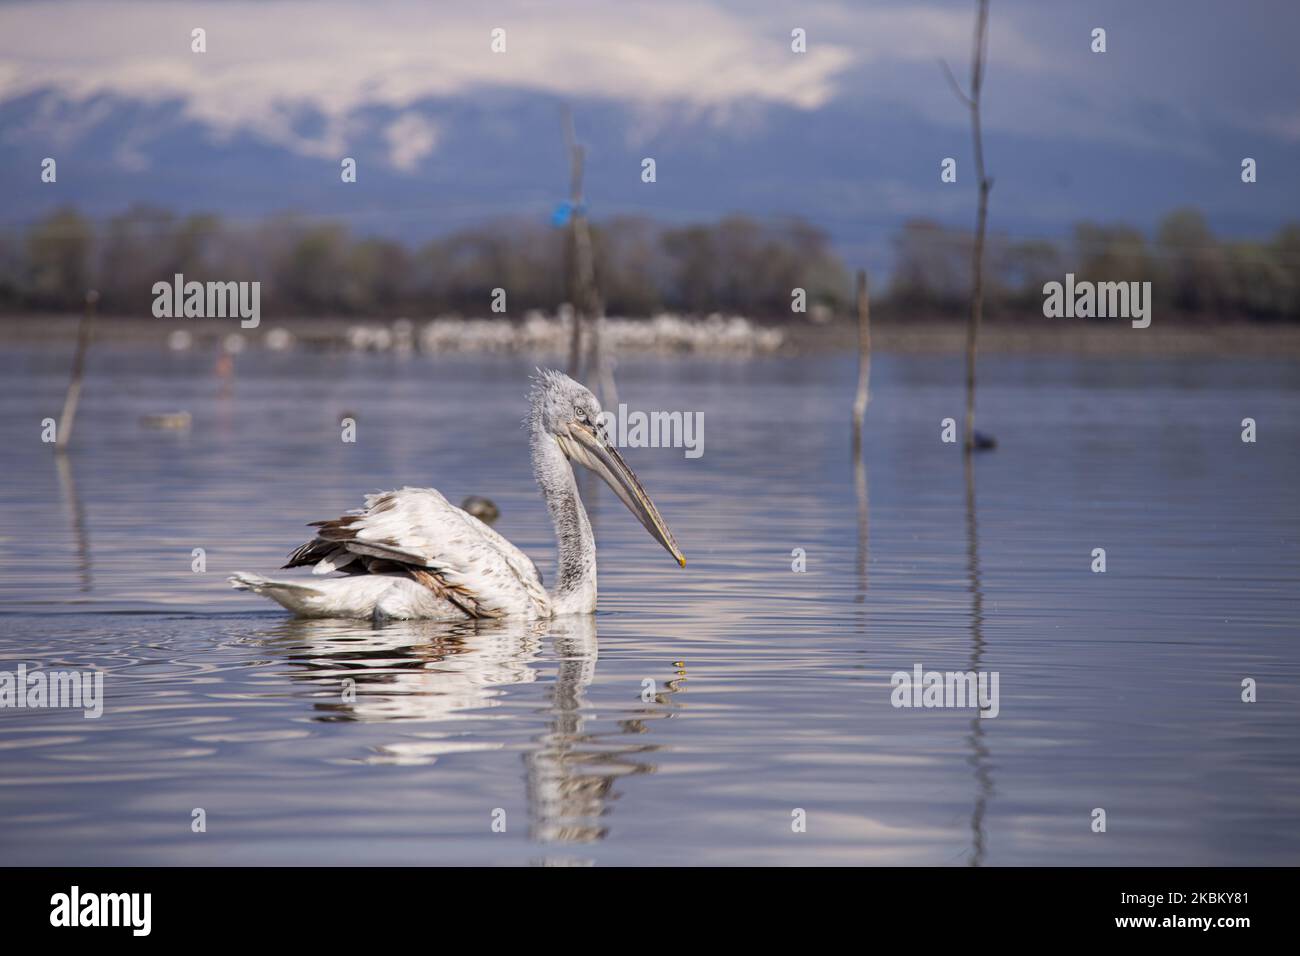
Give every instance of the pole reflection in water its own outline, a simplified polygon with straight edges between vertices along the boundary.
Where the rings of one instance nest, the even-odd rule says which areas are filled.
[[[69,518],[78,554],[78,568],[80,579],[80,590],[87,592],[92,591],[92,566],[84,510],[77,492],[75,477],[70,455],[60,448],[55,454],[56,467],[62,496],[69,514]]]
[[[673,716],[670,700],[681,688],[680,679],[659,683],[653,700],[627,710],[623,719],[598,718],[602,730],[591,727],[598,719],[585,698],[595,678],[598,658],[596,616],[579,615],[540,622],[392,622],[377,628],[351,621],[289,619],[267,630],[266,646],[279,649],[295,668],[292,680],[308,684],[315,719],[323,721],[420,721],[446,725],[483,716],[529,684],[546,683],[546,672],[554,661],[554,676],[538,712],[546,726],[523,756],[530,839],[546,843],[590,843],[604,838],[610,802],[617,798],[616,781],[623,776],[655,772],[655,766],[644,758],[660,748],[643,740],[647,720]],[[424,734],[381,747],[378,762],[417,764],[467,750],[503,749],[503,744],[461,742],[448,735]],[[544,654],[547,637],[554,654]]]
[[[859,585],[855,598],[855,603],[864,604],[868,587],[869,541],[869,514],[868,479],[865,464],[861,455],[855,455],[854,468],[854,482],[857,507],[856,580]]]
[[[971,645],[970,670],[978,676],[983,661],[985,642],[983,635],[983,600],[979,561],[978,533],[972,453],[967,449],[964,458],[965,499],[969,586],[972,600],[971,617]],[[977,710],[971,720],[971,729],[967,739],[970,749],[968,760],[973,769],[977,786],[974,806],[971,817],[971,849],[968,863],[972,866],[982,866],[986,851],[984,820],[988,803],[994,792],[990,761],[990,753],[984,739],[984,721]]]

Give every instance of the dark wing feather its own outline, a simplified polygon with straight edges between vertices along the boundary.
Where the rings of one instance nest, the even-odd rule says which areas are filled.
[[[347,574],[378,573],[403,573],[461,609],[469,618],[501,617],[501,612],[480,600],[474,589],[457,579],[455,566],[445,566],[433,555],[415,549],[422,546],[428,552],[427,543],[418,539],[410,542],[396,539],[410,536],[396,532],[386,537],[377,533],[376,517],[410,505],[413,493],[421,495],[425,507],[452,508],[439,494],[429,489],[405,489],[369,497],[367,509],[335,519],[313,522],[308,525],[318,529],[315,537],[291,553],[284,567],[317,566],[326,559],[333,568]],[[534,565],[530,561],[528,569],[537,577],[535,587],[546,597]],[[484,534],[496,539],[496,533],[482,526]],[[404,501],[398,499],[404,492],[409,497]],[[519,552],[521,560],[529,560]]]

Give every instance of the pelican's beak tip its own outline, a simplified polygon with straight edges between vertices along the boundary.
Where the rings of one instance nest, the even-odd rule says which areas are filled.
[[[685,557],[679,555],[677,559],[680,567],[685,569],[687,561]]]

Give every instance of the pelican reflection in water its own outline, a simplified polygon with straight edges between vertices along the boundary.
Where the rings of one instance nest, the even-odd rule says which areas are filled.
[[[602,478],[655,539],[684,567],[685,559],[653,502],[609,439],[601,421],[601,407],[590,391],[561,372],[540,371],[532,387],[528,419],[533,469],[552,519],[558,546],[558,571],[555,589],[548,594],[535,564],[508,540],[430,488],[408,488],[367,496],[365,508],[333,520],[314,522],[317,537],[295,550],[285,567],[311,566],[319,581],[274,580],[241,572],[229,578],[233,586],[267,596],[302,617],[457,620],[511,617],[538,619],[595,612],[597,598],[595,543],[591,525],[578,492],[573,463],[579,463]]]
[[[595,679],[598,655],[595,615],[579,615],[543,622],[399,622],[384,628],[363,630],[344,621],[289,620],[275,626],[265,636],[265,647],[279,648],[295,669],[291,679],[307,686],[318,720],[410,723],[412,727],[445,725],[470,719],[489,719],[505,697],[526,693],[532,700],[538,693],[524,688],[545,683],[550,660],[556,670],[537,712],[545,724],[523,756],[530,839],[545,843],[591,843],[607,835],[606,818],[619,778],[655,772],[655,766],[644,759],[660,748],[646,739],[646,721],[674,716],[671,698],[679,689],[678,681],[663,681],[653,703],[641,704],[614,721],[595,717],[585,695]],[[482,741],[467,743],[453,735],[415,731],[405,739],[378,747],[373,762],[389,764],[427,764],[465,750],[499,749],[500,745]],[[351,679],[353,693],[341,695],[340,684]],[[548,637],[555,652],[549,660],[542,649]]]

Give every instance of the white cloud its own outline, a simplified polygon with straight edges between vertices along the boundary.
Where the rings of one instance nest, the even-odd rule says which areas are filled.
[[[944,82],[937,61],[944,57],[965,82],[975,4],[889,0],[828,0],[798,4],[721,0],[550,0],[499,0],[490,5],[420,0],[275,0],[201,0],[183,5],[140,0],[74,0],[57,4],[23,1],[0,5],[0,101],[51,87],[76,102],[105,93],[153,103],[172,101],[219,139],[246,132],[305,155],[336,159],[376,132],[358,113],[368,106],[403,114],[421,99],[465,96],[487,88],[518,89],[567,98],[605,97],[623,104],[636,121],[627,134],[633,142],[646,142],[674,123],[706,120],[736,133],[762,125],[768,104],[813,111],[839,96],[873,102],[958,131],[967,117]],[[985,117],[989,131],[1113,143],[1203,155],[1207,148],[1195,135],[1199,120],[1237,99],[1215,91],[1225,75],[1202,67],[1200,49],[1157,29],[1168,12],[1114,14],[1115,37],[1127,39],[1104,57],[1088,52],[1087,12],[1046,10],[1038,3],[994,4]],[[394,165],[407,169],[439,144],[408,119],[376,133]],[[1296,122],[1286,107],[1261,103],[1256,115],[1278,114],[1268,126],[1272,134],[1295,141]],[[65,109],[42,123],[51,138],[70,135],[77,118]],[[1198,26],[1217,33],[1234,29],[1234,14],[1219,12]],[[792,53],[789,32],[796,26],[807,30],[808,53]],[[206,29],[208,53],[190,52],[190,30]],[[490,30],[507,30],[507,53],[490,52]]]
[[[367,105],[403,109],[422,98],[454,96],[482,87],[520,88],[563,96],[600,96],[641,104],[680,102],[686,109],[725,112],[733,103],[753,99],[811,110],[833,96],[835,78],[854,57],[828,37],[803,56],[790,52],[788,28],[773,28],[769,20],[691,0],[668,0],[642,5],[590,0],[555,5],[504,1],[487,12],[461,4],[431,4],[402,0],[362,4],[298,0],[264,3],[233,0],[176,5],[134,0],[106,3],[76,1],[57,4],[22,2],[0,6],[0,101],[51,87],[76,101],[107,93],[149,102],[180,101],[187,117],[204,123],[221,136],[244,130],[306,154],[333,158],[349,147],[350,117]],[[490,30],[499,25],[507,30],[507,53],[490,52]],[[190,30],[206,29],[207,53],[190,51]],[[414,162],[405,147],[394,162]],[[397,135],[414,131],[408,119]]]
[[[389,161],[394,168],[406,172],[414,171],[422,159],[433,152],[438,143],[439,131],[435,124],[417,113],[404,113],[386,127],[384,135],[389,147]]]

